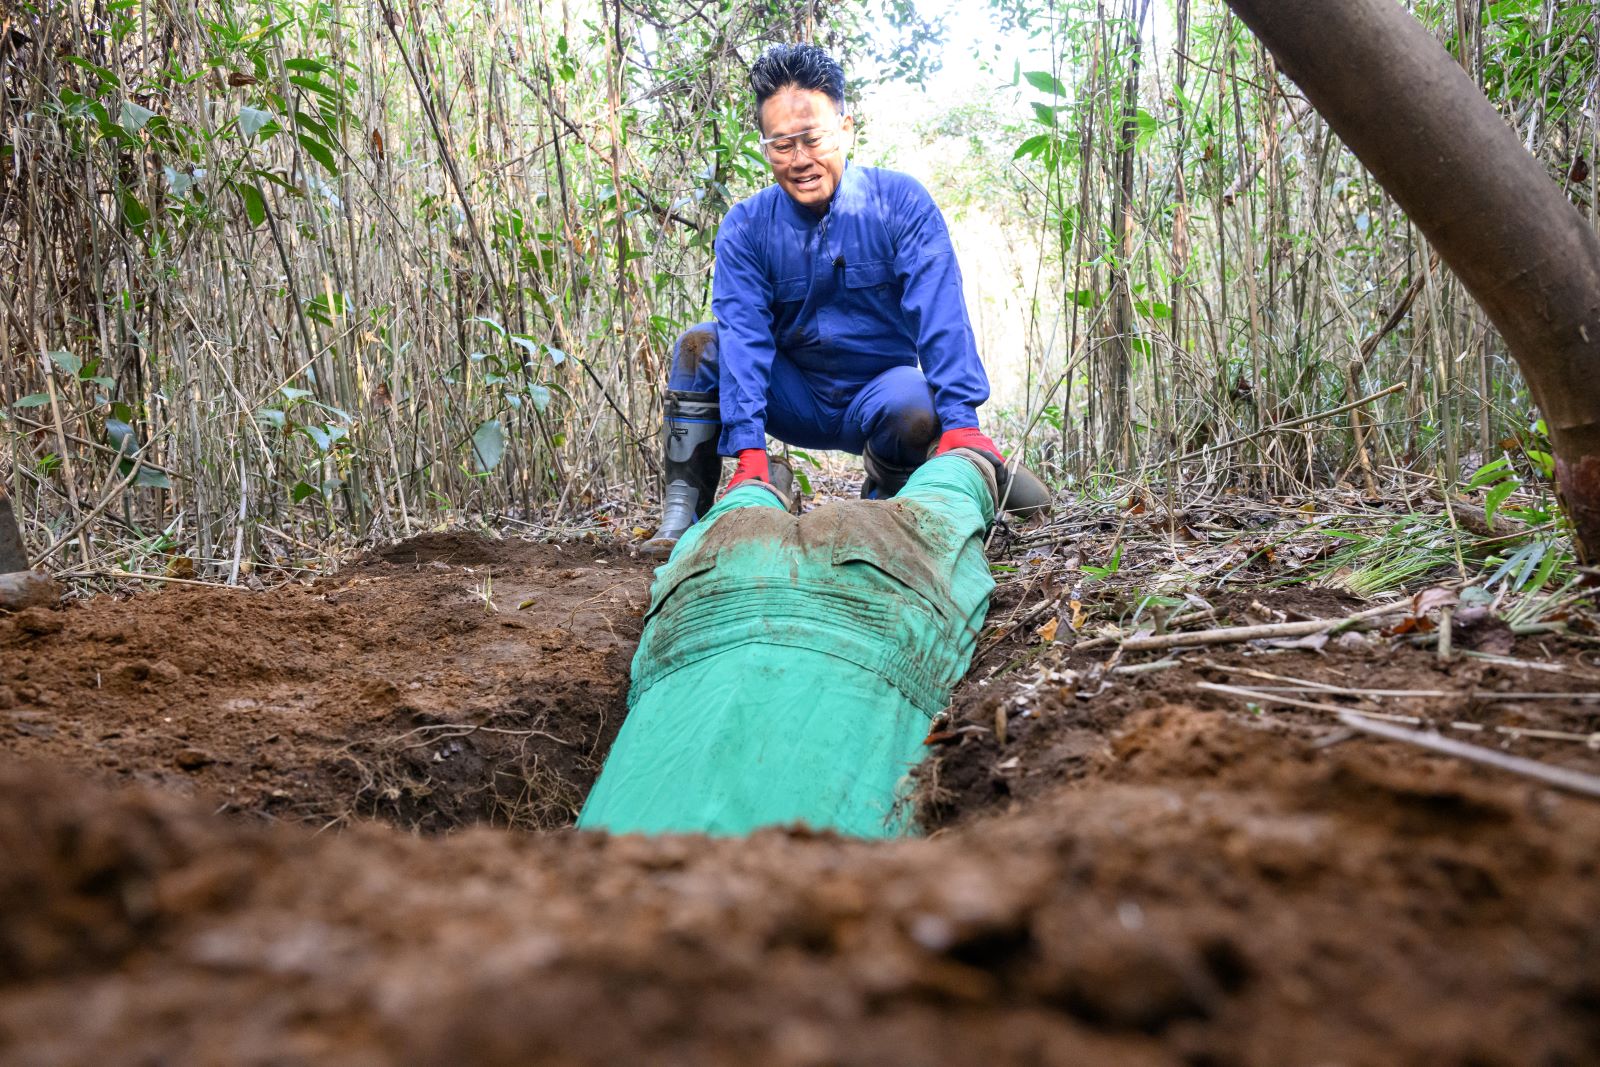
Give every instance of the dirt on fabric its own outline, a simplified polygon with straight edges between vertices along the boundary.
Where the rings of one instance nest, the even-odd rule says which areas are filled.
[[[1519,637],[1507,652],[1451,661],[1380,634],[1312,649],[1241,647],[1184,653],[1156,671],[1016,635],[987,637],[924,766],[925,839],[869,844],[793,828],[736,839],[608,837],[565,830],[617,726],[650,569],[619,548],[491,542],[441,534],[403,544],[327,580],[258,594],[187,587],[0,620],[0,1064],[770,1063],[779,1064],[1589,1064],[1600,1046],[1600,803],[1343,728],[1323,710],[1264,707],[1200,685],[1264,686],[1271,676],[1355,689],[1450,691],[1403,706],[1434,721],[1592,732],[1600,670],[1589,645],[1549,636]],[[1600,755],[1581,744],[1493,735],[1477,741],[1581,769],[1600,769]],[[1318,593],[1262,594],[1224,610],[1341,615],[1351,607]],[[1374,697],[1333,694],[1314,702],[1369,707]]]

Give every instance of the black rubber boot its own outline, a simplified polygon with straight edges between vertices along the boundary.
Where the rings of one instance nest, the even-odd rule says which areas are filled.
[[[900,465],[890,463],[877,456],[868,445],[862,455],[865,476],[860,495],[862,499],[888,499],[896,495],[905,485],[919,465]]]
[[[768,455],[769,470],[769,482],[784,500],[786,508],[794,515],[802,514],[802,496],[798,489],[790,462],[785,456]]]
[[[721,476],[721,458],[716,449],[721,428],[719,403],[716,394],[707,392],[669,391],[664,399],[664,485],[662,517],[655,534],[642,548],[647,554],[668,555],[682,534],[709,509]]]

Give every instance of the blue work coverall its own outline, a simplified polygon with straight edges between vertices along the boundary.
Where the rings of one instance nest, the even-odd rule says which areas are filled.
[[[913,177],[888,170],[847,164],[828,213],[820,217],[795,202],[775,184],[734,206],[719,228],[713,292],[714,321],[688,331],[675,348],[670,389],[720,393],[721,433],[718,449],[725,456],[766,445],[766,433],[797,447],[862,452],[866,446],[887,462],[911,466],[922,463],[940,431],[978,426],[976,411],[990,393],[967,314],[960,273],[943,217],[929,194]]]

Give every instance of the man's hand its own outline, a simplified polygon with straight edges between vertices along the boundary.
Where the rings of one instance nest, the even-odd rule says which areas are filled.
[[[1006,457],[992,440],[975,427],[947,430],[941,435],[936,451],[936,455],[941,455],[953,449],[965,448],[987,453],[995,457],[1003,463]]]
[[[743,482],[754,480],[770,484],[770,474],[767,453],[763,447],[740,450],[737,455],[737,465],[734,473],[727,486],[727,490],[731,490]]]

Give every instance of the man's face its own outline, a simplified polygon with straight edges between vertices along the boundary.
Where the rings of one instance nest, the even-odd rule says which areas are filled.
[[[760,115],[763,137],[769,139],[816,130],[839,133],[825,139],[822,146],[815,149],[815,154],[802,143],[796,143],[792,152],[784,156],[768,151],[767,158],[776,181],[793,200],[819,214],[825,212],[842,176],[853,120],[847,115],[842,118],[833,101],[823,92],[789,86],[772,95],[762,105]]]

